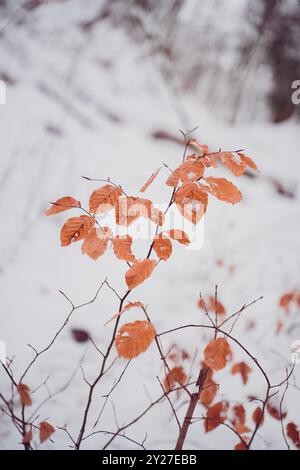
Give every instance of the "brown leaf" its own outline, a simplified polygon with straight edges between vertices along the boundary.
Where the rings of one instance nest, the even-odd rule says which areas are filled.
[[[298,449],[300,449],[300,435],[297,427],[293,422],[289,422],[286,427],[287,436],[289,437]]]
[[[129,290],[131,290],[144,282],[148,278],[150,277],[153,271],[157,264],[155,260],[150,259],[147,259],[137,262],[126,272],[125,277],[126,282]]]
[[[233,365],[231,371],[232,375],[234,375],[238,373],[241,375],[244,386],[248,381],[248,376],[249,374],[252,370],[245,362],[241,362]]]
[[[279,301],[279,306],[282,308],[288,313],[291,302],[294,300],[295,292],[293,291],[289,292],[288,292],[282,295]]]
[[[205,177],[204,180],[209,186],[202,185],[201,187],[209,192],[220,200],[233,204],[240,202],[242,198],[242,194],[236,186],[229,181],[224,178]]]
[[[23,405],[26,406],[31,406],[32,404],[32,400],[30,394],[30,389],[28,385],[21,383],[17,386],[17,388],[22,406]]]
[[[266,407],[270,415],[275,419],[280,421],[281,419],[280,407],[279,407],[275,401],[269,400],[266,406]],[[282,412],[282,419],[283,419],[287,416],[287,412],[283,411]]]
[[[159,234],[159,235],[155,237],[153,244],[153,248],[155,252],[159,258],[165,261],[171,256],[172,252],[172,244],[170,240],[162,234]]]
[[[141,188],[139,192],[145,192],[146,190],[152,183],[155,179],[159,173],[162,167],[159,167],[149,178],[144,184]]]
[[[241,441],[242,442],[240,442],[237,444],[236,445],[234,448],[234,450],[240,451],[244,451],[248,450],[248,449],[245,443]]]
[[[250,429],[245,425],[246,419],[246,414],[244,406],[240,404],[238,404],[233,407],[233,417],[231,420],[235,430],[241,435],[242,434],[250,432]]]
[[[55,428],[49,423],[45,421],[44,421],[40,423],[39,431],[40,441],[42,443],[48,439],[55,431]]]
[[[147,218],[151,220],[155,223],[161,225],[163,224],[164,217],[162,212],[153,206],[152,201],[146,199],[135,197],[129,196],[131,197],[120,198],[116,207],[116,223],[119,225],[127,226],[129,225],[140,217]]]
[[[206,418],[204,421],[205,432],[209,432],[213,430],[217,427],[222,423],[224,422],[227,416],[228,404],[226,401],[222,401],[217,403],[211,407],[207,410]]]
[[[218,339],[211,340],[205,348],[204,353],[204,361],[207,366],[214,370],[220,370],[226,366],[227,361],[231,359],[232,355],[231,349],[226,339],[224,338],[216,338]]]
[[[89,211],[92,213],[103,213],[108,211],[115,207],[117,203],[119,198],[122,194],[122,189],[117,187],[107,184],[95,190],[91,195],[89,201]]]
[[[218,388],[218,386],[216,382],[212,379],[212,375],[213,373],[212,369],[209,369],[209,373],[207,375],[206,380],[203,386],[202,392],[200,394],[199,400],[203,405],[208,406],[212,403],[216,395]],[[204,366],[205,368],[205,363]]]
[[[263,418],[262,411],[261,407],[258,406],[254,411],[252,415],[253,422],[254,422],[256,426],[262,426],[263,422]]]
[[[58,199],[54,204],[53,202],[51,207],[45,211],[45,216],[50,216],[67,210],[76,207],[80,207],[80,202],[75,199],[72,197],[65,197]]]
[[[174,199],[176,203],[178,209],[183,216],[194,224],[197,224],[205,213],[207,207],[208,201],[208,197],[206,192],[199,188],[198,184],[192,183],[186,183],[176,191]]]
[[[166,392],[168,392],[173,389],[177,387],[179,383],[179,385],[185,385],[187,382],[187,376],[184,371],[184,369],[180,366],[175,366],[168,372],[164,380],[164,388]]]
[[[63,226],[60,234],[61,246],[67,246],[74,242],[84,239],[89,231],[93,226],[95,222],[94,218],[86,215],[81,215],[80,217],[76,217],[68,219]]]
[[[109,227],[105,227],[101,228],[97,227],[98,228],[92,228],[87,234],[82,245],[81,250],[82,254],[86,254],[94,260],[98,259],[99,257],[103,255],[107,248],[109,240],[111,235],[111,231]]]
[[[89,333],[86,331],[82,329],[73,328],[71,331],[73,338],[76,342],[83,343],[89,341],[90,337]]]
[[[115,343],[118,354],[120,356],[127,359],[131,359],[136,357],[148,349],[149,346],[155,337],[156,333],[155,329],[151,323],[147,321],[141,321],[137,320],[136,322],[124,324],[119,330],[117,335],[115,339]]]
[[[132,238],[131,236],[127,234],[127,235],[116,236],[112,239],[113,249],[115,254],[118,259],[124,260],[130,262],[135,262],[136,260],[135,256],[133,255],[131,250],[132,242]]]
[[[177,241],[181,244],[186,245],[188,245],[190,242],[188,235],[183,231],[178,229],[173,229],[165,233],[172,239]]]

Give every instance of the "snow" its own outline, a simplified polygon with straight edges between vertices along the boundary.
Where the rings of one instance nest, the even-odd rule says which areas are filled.
[[[283,380],[286,366],[291,366],[291,341],[299,339],[300,327],[288,332],[289,326],[298,321],[299,311],[295,308],[288,317],[278,309],[278,298],[285,292],[299,286],[300,248],[299,202],[300,162],[298,153],[299,125],[292,121],[278,125],[255,123],[226,125],[191,95],[175,94],[162,73],[157,60],[146,54],[147,48],[134,42],[126,32],[104,20],[87,33],[79,29],[78,22],[91,17],[100,3],[91,0],[88,12],[84,1],[77,0],[42,6],[27,16],[23,25],[12,21],[6,27],[0,49],[2,58],[1,66],[17,83],[7,87],[6,105],[0,105],[1,153],[1,194],[0,205],[2,216],[1,243],[1,340],[5,340],[8,358],[14,357],[13,369],[17,378],[34,355],[28,344],[38,349],[46,346],[67,316],[70,306],[58,290],[62,291],[77,305],[92,298],[105,276],[118,293],[126,292],[124,277],[127,266],[114,258],[112,248],[97,263],[82,254],[76,244],[64,249],[59,246],[59,229],[67,215],[62,213],[50,219],[42,216],[49,202],[67,194],[85,202],[98,184],[81,179],[82,175],[97,178],[111,178],[122,185],[128,194],[135,194],[153,171],[164,162],[174,169],[181,162],[182,150],[178,145],[152,138],[152,133],[160,129],[180,137],[179,129],[189,129],[197,125],[196,138],[213,149],[234,150],[244,148],[260,168],[259,178],[235,177],[225,170],[217,169],[218,176],[225,176],[237,185],[245,197],[239,205],[232,206],[210,198],[204,227],[205,235],[203,249],[195,251],[174,243],[172,256],[167,263],[161,262],[150,280],[135,290],[128,300],[144,302],[158,332],[184,324],[204,322],[203,314],[197,307],[198,294],[212,294],[217,283],[221,301],[229,312],[235,312],[245,303],[263,295],[263,299],[244,312],[232,332],[265,367],[274,383]],[[112,325],[103,326],[118,310],[118,301],[109,289],[103,287],[94,303],[76,311],[52,348],[38,360],[26,379],[32,391],[50,376],[47,385],[53,393],[63,387],[76,372],[69,386],[39,409],[39,421],[46,419],[58,428],[66,424],[74,437],[78,432],[88,391],[78,364],[82,364],[87,380],[94,380],[101,358],[92,345],[75,344],[70,333],[71,328],[85,328],[100,347],[105,348],[112,331]],[[151,346],[147,352],[131,362],[125,376],[111,396],[97,429],[111,432],[133,418],[162,392],[155,376],[163,377],[163,369],[155,347]],[[147,432],[146,448],[173,449],[177,434],[177,425],[165,400],[128,430],[128,437],[142,442]],[[249,395],[264,396],[265,382],[253,363],[248,386],[243,386],[239,377],[230,375],[230,366],[216,374],[220,385],[219,398],[246,403]],[[186,447],[203,449],[232,448],[237,442],[236,436],[221,426],[205,436],[202,422],[191,425]],[[165,352],[174,341],[193,355],[196,347],[199,351],[193,371],[196,376],[202,350],[211,335],[209,331],[194,328],[162,338]],[[125,366],[125,361],[119,359],[96,390],[87,433],[91,431],[107,393]],[[269,416],[253,443],[256,449],[286,448],[278,422]],[[295,376],[286,395],[287,418],[299,424],[299,366],[295,367]],[[163,169],[144,196],[161,204],[167,204],[170,190],[164,183],[169,171]],[[5,417],[0,416],[0,449],[21,448],[20,439]],[[42,449],[66,448],[70,443],[67,434],[57,429],[52,442],[43,443]],[[83,448],[101,449],[109,439],[106,434],[96,434],[84,442]],[[284,197],[275,191],[270,179],[276,179],[296,192],[294,200]],[[34,394],[33,410],[48,393],[43,385]],[[119,436],[111,448],[133,448],[137,446]],[[141,318],[140,310],[134,308],[124,314],[123,321]],[[1,392],[9,395],[9,382],[2,372],[0,378]],[[276,321],[280,318],[285,321],[282,334],[275,336]],[[251,427],[251,414],[256,404],[247,405],[247,424]],[[250,361],[233,346],[236,361]],[[145,245],[136,242],[137,253],[145,253]],[[182,420],[186,407],[185,402],[178,411]],[[216,260],[222,260],[222,267],[217,266]],[[199,407],[198,417],[205,411]],[[247,329],[252,321],[255,327]]]

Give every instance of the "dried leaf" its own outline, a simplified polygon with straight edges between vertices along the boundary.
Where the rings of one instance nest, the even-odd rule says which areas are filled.
[[[165,261],[171,256],[172,252],[172,244],[170,240],[162,234],[159,234],[159,235],[155,237],[153,244],[153,248],[155,252],[159,258]]]
[[[300,449],[300,435],[297,427],[293,422],[289,422],[286,427],[287,436],[289,437],[298,449]]]
[[[205,177],[204,180],[209,186],[202,185],[201,187],[209,192],[220,200],[233,204],[240,202],[242,198],[242,194],[236,186],[229,181],[224,178]]]
[[[49,423],[45,421],[44,421],[40,423],[39,431],[40,441],[42,443],[48,439],[55,431],[55,428]]]
[[[211,407],[207,410],[206,418],[204,421],[205,432],[209,432],[213,430],[217,427],[222,423],[224,422],[227,416],[228,404],[226,401],[222,401],[217,403]]]
[[[258,171],[257,165],[255,163],[251,158],[240,152],[238,154],[243,162],[251,169],[257,171]]]
[[[239,176],[242,175],[245,171],[247,167],[245,161],[241,158],[241,154],[234,152],[220,152],[215,155],[217,159],[221,161],[225,167],[226,166],[235,176]]]
[[[88,332],[82,329],[77,329],[75,328],[71,330],[71,331],[73,338],[76,342],[83,343],[87,342],[90,338],[90,336]]]
[[[22,406],[23,405],[26,406],[31,406],[32,404],[32,400],[30,394],[30,389],[28,385],[21,383],[17,386],[17,388]]]
[[[248,376],[249,374],[252,370],[245,362],[242,362],[234,364],[231,370],[232,375],[234,375],[238,373],[241,374],[242,380],[244,385],[247,384],[248,380]]]
[[[240,404],[238,404],[233,407],[233,417],[231,420],[235,430],[241,435],[242,434],[250,432],[250,429],[245,425],[246,419],[246,414],[244,406]]]
[[[168,392],[173,389],[177,387],[179,383],[179,385],[185,385],[187,382],[187,376],[184,371],[184,369],[180,366],[175,366],[168,372],[164,380],[164,388],[166,392]]]
[[[294,299],[295,293],[294,291],[290,291],[292,292],[288,292],[282,295],[279,301],[279,306],[285,310],[287,314],[289,312],[289,308],[291,303]]]
[[[131,197],[120,198],[116,207],[116,223],[119,225],[128,226],[140,217],[148,218],[157,224],[162,225],[164,219],[163,214],[161,211],[154,207],[152,201],[145,199],[129,196]]]
[[[113,249],[115,254],[118,259],[124,260],[128,262],[135,262],[136,260],[135,256],[133,255],[131,250],[132,242],[132,238],[131,236],[127,234],[128,235],[116,236],[112,239]]]
[[[234,448],[234,450],[240,451],[244,451],[248,450],[248,449],[245,443],[241,441],[242,442],[240,442],[237,444],[236,445]]]
[[[136,307],[140,308],[144,308],[144,304],[140,303],[142,302],[136,301],[138,302],[130,302],[125,306],[116,314],[109,320],[103,325],[105,326],[113,320],[118,317],[119,317],[125,312],[131,309],[132,308]]]
[[[183,216],[194,224],[197,224],[205,213],[207,207],[208,201],[208,197],[206,192],[199,188],[198,184],[192,183],[186,183],[176,191],[174,199],[176,203],[178,209]]]
[[[111,235],[111,231],[109,227],[105,227],[101,228],[97,227],[98,228],[92,228],[87,234],[82,245],[81,250],[82,254],[86,254],[94,260],[98,259],[99,257],[103,255],[107,248],[109,240]]]
[[[253,422],[254,422],[256,426],[262,426],[263,422],[263,415],[261,407],[258,406],[253,412],[252,416]]]
[[[145,192],[146,190],[152,183],[155,179],[159,173],[162,167],[159,167],[149,178],[141,188],[139,192]]]
[[[199,299],[198,305],[203,311],[214,312],[215,312],[220,315],[224,315],[227,313],[226,312],[225,308],[221,302],[217,299],[216,303],[215,301],[215,297],[211,295],[207,297],[207,301],[202,298]]]
[[[54,204],[53,202],[51,207],[45,211],[45,216],[50,216],[70,209],[76,207],[80,207],[80,202],[75,199],[72,197],[65,197],[58,199]]]
[[[157,264],[155,260],[150,259],[147,259],[137,262],[126,272],[125,277],[126,282],[129,290],[131,290],[144,282],[148,278],[150,277],[153,271]]]
[[[275,419],[281,421],[281,419],[283,419],[287,416],[287,412],[282,410],[282,413],[280,413],[280,408],[276,401],[271,399],[271,400],[268,401],[266,407],[270,415]]]
[[[216,338],[218,339],[211,340],[205,348],[204,351],[204,361],[207,366],[216,371],[221,369],[225,367],[228,360],[231,360],[232,354],[229,344],[225,338]]]
[[[212,378],[213,373],[212,369],[208,369],[208,373],[201,392],[200,395],[199,399],[202,404],[206,406],[209,406],[213,401],[216,395],[218,389],[218,385],[217,384]],[[204,368],[207,365],[203,364]]]
[[[169,186],[176,187],[179,183],[180,180],[183,184],[199,180],[203,176],[205,169],[205,165],[204,167],[203,163],[197,158],[192,160],[191,159],[186,161],[177,168],[169,177],[165,183]]]
[[[115,339],[116,348],[119,356],[127,359],[131,359],[136,357],[148,349],[149,346],[155,337],[156,333],[155,329],[151,323],[147,321],[141,321],[137,320],[136,322],[124,324],[119,330],[117,335]]]
[[[100,214],[108,211],[115,207],[117,203],[119,198],[122,194],[122,189],[109,184],[107,184],[95,190],[91,195],[89,201],[89,211],[92,213],[96,213]]]
[[[61,246],[67,246],[74,242],[84,239],[89,231],[93,226],[95,222],[94,218],[86,215],[81,216],[68,219],[63,226],[60,233]]]
[[[190,242],[188,235],[183,231],[178,229],[173,229],[165,233],[172,239],[177,241],[181,244],[186,245],[188,245]]]

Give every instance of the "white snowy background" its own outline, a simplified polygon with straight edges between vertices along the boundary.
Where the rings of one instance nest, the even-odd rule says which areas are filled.
[[[230,314],[259,296],[264,298],[242,314],[233,332],[266,369],[273,383],[281,381],[291,365],[291,342],[300,338],[300,312],[295,307],[288,316],[278,308],[278,300],[284,292],[300,287],[299,161],[299,123],[291,119],[280,124],[268,123],[265,109],[257,118],[228,123],[217,109],[212,109],[204,99],[205,89],[195,94],[183,92],[174,79],[164,72],[160,55],[151,53],[148,42],[137,39],[125,28],[104,18],[91,28],[81,28],[80,24],[96,16],[102,2],[95,0],[50,1],[34,9],[19,8],[17,0],[1,10],[0,69],[2,79],[7,83],[6,104],[0,106],[1,155],[0,179],[1,241],[0,247],[1,313],[0,339],[6,342],[8,358],[14,358],[13,369],[17,379],[34,354],[27,344],[39,349],[46,345],[65,320],[70,306],[58,291],[62,290],[76,305],[91,299],[106,276],[113,287],[122,294],[126,291],[124,276],[126,265],[116,260],[111,249],[96,262],[81,254],[78,243],[62,249],[59,242],[59,230],[69,213],[47,218],[42,214],[51,201],[68,194],[85,202],[97,184],[81,179],[83,175],[98,178],[110,177],[134,195],[152,172],[163,162],[174,168],[180,162],[183,148],[174,142],[153,138],[153,132],[162,131],[181,139],[180,129],[198,128],[194,136],[214,150],[244,148],[261,170],[257,178],[235,177],[220,167],[216,176],[225,176],[239,187],[245,197],[239,205],[232,206],[210,198],[205,224],[205,239],[202,251],[190,251],[174,244],[174,253],[167,263],[161,262],[152,277],[134,291],[129,300],[141,300],[145,305],[158,332],[184,324],[205,322],[203,313],[197,306],[198,294],[212,294],[217,283],[220,299]],[[117,299],[109,289],[103,287],[95,303],[74,312],[69,323],[51,349],[37,361],[25,380],[32,390],[49,378],[33,396],[32,412],[44,398],[62,388],[77,371],[67,389],[50,400],[39,411],[38,421],[47,420],[57,427],[65,425],[74,437],[78,434],[88,390],[78,365],[82,365],[87,379],[93,381],[102,359],[90,343],[79,344],[72,339],[71,328],[85,329],[103,350],[110,339],[112,325],[102,326],[118,309]],[[96,430],[115,432],[116,428],[133,418],[162,392],[155,376],[163,377],[163,367],[153,344],[147,352],[132,361],[125,376],[112,395]],[[127,436],[141,443],[146,435],[145,448],[172,449],[177,438],[177,426],[166,400],[127,430]],[[220,387],[218,397],[245,404],[248,426],[254,428],[250,417],[257,404],[248,402],[248,395],[264,396],[265,384],[260,373],[237,348],[233,347],[236,363],[245,360],[253,369],[246,387],[242,385],[241,378],[230,374],[230,366],[215,375]],[[186,443],[188,449],[232,449],[238,440],[234,434],[222,426],[206,435],[201,420],[191,426]],[[210,338],[209,332],[192,329],[163,338],[164,351],[174,342],[192,355],[199,348],[193,372],[196,378],[203,347]],[[253,444],[256,449],[286,449],[279,421],[267,416]],[[87,431],[90,432],[107,393],[126,363],[119,359],[96,389]],[[298,365],[285,398],[287,420],[300,424],[300,378]],[[0,414],[0,449],[21,449],[20,438],[7,418]],[[224,14],[224,31],[231,24],[237,32],[241,27],[239,17],[242,2],[227,2],[220,6],[220,15]],[[145,196],[159,203],[168,201],[169,188],[163,184],[169,172],[163,169]],[[57,430],[51,441],[42,444],[42,449],[62,449],[71,444],[65,432]],[[100,433],[84,441],[83,448],[100,450],[110,437]],[[231,90],[218,73],[210,86],[219,87],[225,97]],[[139,448],[120,436],[112,443],[112,448]],[[10,385],[3,370],[0,375],[0,391],[9,397]],[[124,315],[122,322],[142,318],[141,312],[132,310]],[[293,198],[282,195],[276,189],[276,181],[293,193]],[[181,20],[189,25],[188,1]],[[276,323],[281,318],[284,323],[282,331],[276,336]],[[150,31],[164,27],[163,17],[160,24],[148,24]],[[188,61],[190,43],[182,44]],[[232,59],[230,53],[222,59],[227,67]],[[185,403],[177,413],[183,418],[186,408]],[[196,415],[201,416],[205,410],[199,406]],[[182,394],[176,406],[185,400]],[[188,372],[191,360],[184,365]]]

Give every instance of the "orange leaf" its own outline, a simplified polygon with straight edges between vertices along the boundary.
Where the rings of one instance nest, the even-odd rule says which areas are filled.
[[[207,410],[206,418],[204,421],[205,432],[209,432],[213,430],[225,421],[228,407],[228,403],[226,401],[222,401],[217,403],[211,407]]]
[[[225,338],[218,338],[209,342],[204,351],[204,361],[206,365],[214,370],[219,370],[225,367],[228,359],[229,361],[232,357],[232,353],[229,344]]]
[[[86,215],[81,216],[68,219],[63,226],[60,233],[61,246],[67,246],[74,242],[81,240],[86,237],[86,236],[89,231],[93,226],[95,222],[94,218]]]
[[[147,321],[141,321],[137,320],[136,322],[124,324],[119,330],[117,335],[115,339],[116,348],[119,356],[127,359],[131,359],[136,357],[148,349],[149,346],[155,337],[156,333],[155,329],[151,323]]]
[[[107,321],[104,325],[105,326],[109,323],[116,318],[121,316],[124,312],[130,310],[130,309],[135,307],[144,308],[144,306],[141,302],[137,301],[138,302],[130,302],[125,306],[121,309],[121,311],[114,315],[111,319]]]
[[[141,188],[139,192],[145,192],[146,190],[152,183],[155,179],[159,173],[161,169],[161,167],[157,169],[149,178]]]
[[[98,259],[102,255],[103,255],[107,248],[108,242],[111,235],[111,231],[109,227],[105,227],[101,228],[97,227],[98,228],[92,228],[87,234],[82,245],[81,250],[82,254],[86,254],[94,260]]]
[[[226,312],[225,308],[222,303],[218,300],[215,303],[215,297],[211,295],[210,295],[206,301],[203,300],[205,299],[200,298],[198,305],[202,310],[211,312],[215,312],[220,315],[226,314]]]
[[[182,367],[180,366],[175,366],[168,372],[164,380],[164,390],[168,392],[174,388],[176,388],[177,384],[181,385],[185,385],[187,382],[187,377]]]
[[[239,176],[243,174],[244,173],[246,169],[246,165],[244,161],[243,161],[238,153],[232,152],[220,152],[216,154],[216,158],[220,160],[235,176]]]
[[[229,181],[224,178],[205,177],[204,180],[209,186],[202,185],[202,188],[205,189],[220,200],[233,204],[240,202],[242,198],[242,194],[236,186]]]
[[[171,239],[175,240],[184,245],[188,245],[190,242],[188,235],[183,231],[178,229],[173,229],[171,230],[166,232],[166,233]]]
[[[165,261],[171,256],[172,252],[172,244],[170,240],[162,234],[160,234],[154,238],[153,248],[159,258]]]
[[[115,254],[118,259],[124,260],[130,262],[135,262],[136,260],[135,256],[132,254],[131,250],[132,242],[132,238],[131,236],[127,234],[128,235],[116,236],[114,237],[112,241],[113,245],[113,249]]]
[[[286,427],[287,434],[288,436],[292,441],[295,445],[296,447],[300,449],[300,435],[297,427],[294,423],[290,422],[289,422]]]
[[[203,144],[201,144],[195,139],[191,139],[189,142],[189,146],[191,146],[195,148],[198,152],[200,156],[203,156],[207,154],[208,150],[208,146]]]
[[[252,159],[244,154],[239,152],[238,155],[239,155],[241,159],[246,165],[247,166],[253,170],[258,171],[257,165],[255,163]]]
[[[234,450],[240,451],[244,451],[248,450],[248,449],[245,443],[241,441],[242,442],[240,442],[237,444],[236,445],[234,448]]]
[[[162,212],[153,206],[153,204],[150,200],[129,196],[131,197],[120,198],[116,207],[116,224],[121,225],[127,226],[140,217],[144,217],[149,219],[157,224],[162,225],[164,217]]]
[[[197,224],[205,213],[206,211],[208,201],[208,197],[206,192],[200,189],[198,185],[194,183],[186,183],[176,191],[174,200],[175,200],[178,209],[182,215],[194,224]]]
[[[236,373],[240,373],[242,378],[243,383],[244,385],[247,384],[248,380],[248,376],[249,374],[252,370],[245,362],[242,362],[234,364],[231,370],[232,375],[235,375]]]
[[[75,199],[72,197],[65,197],[58,199],[54,204],[53,202],[51,207],[45,211],[45,215],[48,216],[56,214],[67,210],[76,207],[80,207],[80,202]]]
[[[169,177],[165,183],[169,186],[176,187],[180,180],[183,184],[199,180],[203,176],[205,168],[204,164],[197,158],[195,159],[186,161],[179,166]]]
[[[294,291],[290,291],[292,292],[288,292],[282,295],[279,301],[279,304],[281,308],[283,308],[288,314],[290,303],[293,301],[295,293]]]
[[[253,422],[254,422],[256,426],[261,426],[263,423],[263,418],[262,411],[261,407],[258,406],[254,411],[252,415]]]
[[[122,194],[122,189],[117,187],[107,184],[95,190],[91,195],[89,201],[89,211],[92,213],[101,213],[106,212],[115,207],[117,203],[119,198]]]
[[[155,260],[146,259],[141,261],[136,262],[125,274],[125,279],[129,290],[131,290],[144,282],[148,278],[150,277],[153,271],[157,264]]]
[[[55,431],[55,428],[49,423],[45,421],[44,421],[40,423],[39,431],[40,441],[42,443],[48,439]]]
[[[30,389],[28,385],[21,383],[17,386],[17,388],[20,398],[21,404],[25,406],[31,406],[32,404],[32,400],[30,394]]]
[[[32,441],[33,435],[32,430],[28,430],[30,431],[27,431],[23,437],[22,442],[22,444],[28,444]]]

